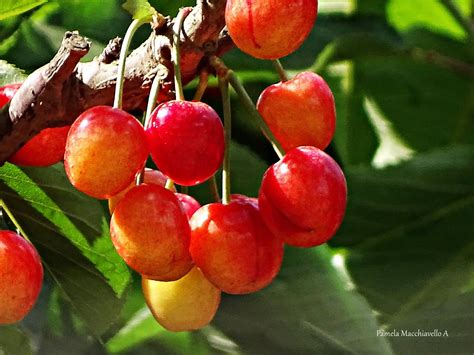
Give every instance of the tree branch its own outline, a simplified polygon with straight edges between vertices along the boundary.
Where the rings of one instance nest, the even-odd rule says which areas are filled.
[[[0,164],[2,164],[34,135],[44,128],[70,125],[80,113],[91,107],[99,105],[112,105],[117,72],[117,63],[109,61],[113,59],[113,53],[104,60],[104,55],[88,63],[79,63],[80,59],[88,52],[91,43],[76,32],[67,32],[58,53],[48,64],[31,74],[14,97],[9,105],[0,111]],[[171,58],[172,21],[169,20],[153,31],[148,39],[127,57],[123,103],[124,110],[131,110],[139,107],[148,96],[151,84],[156,75],[162,76],[165,87],[172,87],[173,77]],[[226,0],[197,0],[197,4],[185,20],[181,40],[181,71],[184,83],[189,82],[198,74],[198,69],[211,43],[217,48],[219,37],[225,25],[224,14]],[[110,44],[115,47],[118,42]]]

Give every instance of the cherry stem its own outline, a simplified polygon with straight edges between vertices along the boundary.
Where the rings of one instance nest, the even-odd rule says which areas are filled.
[[[214,174],[208,181],[209,181],[209,184],[210,192],[215,202],[219,202],[220,201],[220,197],[217,184],[216,177]]]
[[[150,122],[152,113],[156,105],[156,102],[160,91],[162,78],[157,75],[154,79],[151,87],[150,94],[147,104],[147,108],[146,113],[144,127],[145,131],[149,126]]]
[[[202,70],[200,74],[199,81],[193,100],[194,101],[201,101],[202,98],[206,90],[208,85],[208,80],[209,74],[206,70]]]
[[[180,192],[183,194],[188,194],[188,186],[181,186]]]
[[[165,188],[169,190],[173,190],[174,188],[174,184],[173,180],[172,180],[168,178],[165,185]]]
[[[285,82],[288,81],[288,77],[286,72],[283,67],[279,59],[277,59],[272,61],[274,65],[275,69],[279,75],[281,82]]]
[[[221,92],[223,108],[224,124],[224,132],[225,146],[223,167],[222,178],[222,203],[225,205],[230,203],[231,199],[231,194],[230,190],[231,184],[230,180],[231,178],[230,174],[231,170],[230,153],[231,131],[231,104],[229,92],[229,83],[226,77],[219,76],[218,79],[219,87]]]
[[[14,215],[8,207],[6,203],[1,199],[0,200],[0,207],[7,215],[10,220],[15,226],[17,230],[22,236],[24,238],[29,241],[30,241],[26,234],[19,223],[14,216]]]
[[[180,63],[180,35],[182,31],[183,27],[184,21],[189,12],[189,9],[182,9],[179,13],[176,19],[173,29],[173,44],[172,59],[174,70],[175,88],[176,96],[176,100],[184,101],[184,93],[182,85]]]
[[[148,22],[147,19],[142,19],[138,20],[133,20],[126,32],[122,45],[120,54],[119,63],[117,74],[114,102],[113,107],[121,109],[122,107],[123,88],[124,84],[125,69],[126,59],[127,53],[129,48],[134,34],[139,27],[145,23]]]

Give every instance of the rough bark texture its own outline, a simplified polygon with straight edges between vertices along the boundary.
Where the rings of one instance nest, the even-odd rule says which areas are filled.
[[[88,108],[97,105],[112,105],[118,65],[114,60],[121,41],[117,39],[112,40],[99,58],[87,63],[79,63],[80,59],[89,52],[90,42],[76,32],[67,32],[56,56],[47,64],[30,75],[10,103],[0,113],[0,164],[2,164],[27,141],[41,130],[48,127],[64,126],[72,123],[78,115]],[[148,39],[128,56],[126,68],[123,101],[123,108],[128,111],[139,107],[148,96],[151,84],[156,75],[160,75],[166,84],[171,85],[173,77],[170,46],[172,42],[172,21],[168,20],[164,25],[153,31]],[[214,49],[221,53],[230,46],[225,38],[222,42],[226,47],[218,48],[219,36],[225,26],[224,15],[226,0],[198,0],[196,5],[186,18],[181,36],[181,69],[183,82],[188,82],[196,76],[206,54]]]

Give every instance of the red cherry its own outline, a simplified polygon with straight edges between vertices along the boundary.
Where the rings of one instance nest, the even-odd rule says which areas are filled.
[[[152,157],[158,168],[167,176],[178,184],[185,186],[189,186],[201,183],[211,177],[222,164],[224,152],[224,135],[222,123],[216,112],[209,106],[201,102],[175,101],[169,101],[158,106],[152,114],[149,127],[146,132]]]
[[[23,319],[31,310],[36,302],[41,289],[43,277],[43,270],[40,257],[33,245],[14,232],[4,230],[0,232],[0,324],[9,324],[17,322]]]
[[[343,173],[339,166],[329,155],[314,147],[305,146],[292,149],[279,162],[271,166],[264,175],[259,196],[259,204],[262,216],[270,230],[285,241],[289,245],[301,247],[310,247],[322,244],[328,240],[334,235],[341,223],[345,212],[347,193],[346,181]]]
[[[230,36],[237,47],[248,54],[261,59],[276,59],[290,54],[300,47],[311,31],[317,16],[318,0],[293,0],[289,1],[275,0],[228,0],[226,5],[225,20]]]
[[[226,205],[215,203],[204,206],[195,212],[190,222],[192,231],[190,249],[194,261],[208,279],[217,287],[223,291],[232,294],[241,294],[255,292],[267,286],[277,274],[281,265],[283,253],[283,243],[272,234],[262,221],[256,201],[249,198],[239,197]]]
[[[65,155],[65,168],[69,179],[75,188],[93,197],[100,199],[110,198],[126,188],[134,179],[138,171],[142,169],[148,154],[145,132],[141,125],[133,116],[122,110],[106,106],[97,106],[87,110],[79,116],[71,127],[67,140]]]
[[[200,203],[191,196],[187,195],[188,194],[175,193],[175,194],[182,206],[189,220],[195,212],[201,207]]]
[[[257,104],[257,109],[283,148],[287,151],[296,147],[305,145],[314,146],[323,150],[328,146],[334,135],[336,120],[335,102],[331,90],[323,78],[313,72],[304,72],[287,81],[270,86],[262,92]]]
[[[116,206],[110,224],[110,229],[112,241],[119,254],[130,267],[147,278],[160,281],[167,281],[178,280],[192,268],[192,260],[189,253],[190,229],[187,217],[177,198],[174,193],[156,184],[142,184],[131,189]]]
[[[69,126],[64,127],[54,128],[48,128],[43,130],[38,134],[32,138],[12,156],[9,159],[10,162],[17,165],[28,166],[48,166],[59,162],[63,160],[67,135],[69,130]],[[1,87],[0,88],[0,108],[7,104],[18,90],[22,84],[11,84]]]

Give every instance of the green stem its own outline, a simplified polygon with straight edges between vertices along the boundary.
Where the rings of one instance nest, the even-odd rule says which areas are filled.
[[[199,81],[193,100],[194,101],[201,101],[202,98],[207,88],[208,84],[208,78],[209,74],[206,70],[202,70],[200,74]]]
[[[137,29],[142,25],[147,22],[145,18],[140,20],[133,20],[126,32],[122,45],[121,50],[118,69],[116,82],[116,86],[113,106],[120,109],[122,106],[123,88],[124,84],[125,66],[127,53],[133,36]]]
[[[279,75],[281,82],[285,82],[288,81],[288,77],[286,72],[283,67],[279,59],[277,59],[272,61],[275,68],[275,69]]]
[[[167,179],[165,186],[165,188],[169,190],[173,190],[174,188],[174,184],[173,180],[169,179]]]
[[[229,82],[225,77],[219,76],[218,79],[219,87],[221,92],[223,108],[224,121],[225,145],[224,160],[223,164],[222,181],[222,203],[225,205],[230,203],[231,199],[230,186],[231,188],[230,178],[231,180],[230,173],[231,166],[230,157],[231,127],[231,105],[229,91]]]
[[[15,226],[22,236],[29,241],[29,239],[19,223],[14,216],[14,215],[8,207],[6,203],[1,199],[0,200],[0,206],[7,215],[11,221]]]
[[[172,59],[174,70],[175,86],[176,96],[176,100],[184,100],[184,93],[182,85],[180,63],[180,36],[183,26],[183,24],[188,12],[185,10],[181,10],[178,15],[175,23],[173,29],[173,42]]]
[[[259,113],[256,108],[255,105],[236,75],[232,70],[228,70],[227,75],[229,82],[236,92],[242,104],[246,109],[253,119],[256,120],[267,139],[269,140],[273,147],[276,153],[280,159],[284,156],[285,152],[276,138],[271,131],[268,126]]]
[[[147,104],[147,108],[146,113],[144,127],[145,131],[147,129],[150,123],[150,119],[153,111],[155,107],[156,103],[159,93],[162,79],[157,75],[154,79],[151,87],[150,94]]]
[[[208,181],[209,181],[209,184],[210,192],[215,202],[219,202],[220,201],[220,197],[217,184],[216,177],[214,174]]]
[[[188,194],[188,186],[181,186],[180,192],[183,194]]]

